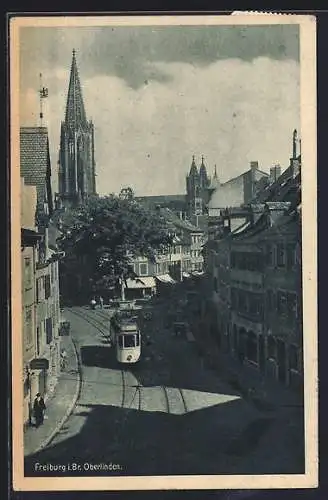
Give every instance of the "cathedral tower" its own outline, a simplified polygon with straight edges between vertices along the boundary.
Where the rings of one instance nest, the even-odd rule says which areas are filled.
[[[205,213],[205,208],[207,201],[207,196],[206,191],[210,181],[207,174],[206,167],[204,163],[204,159],[202,156],[201,166],[200,164],[199,172],[195,161],[195,157],[193,156],[190,170],[189,174],[186,178],[186,198],[188,213],[190,215],[200,215]]]
[[[75,206],[86,200],[88,196],[96,194],[95,177],[94,136],[94,127],[92,122],[87,120],[86,115],[76,60],[75,50],[73,50],[69,84],[66,106],[65,119],[61,124],[61,133],[60,142],[58,179],[59,193],[59,200],[65,206]]]

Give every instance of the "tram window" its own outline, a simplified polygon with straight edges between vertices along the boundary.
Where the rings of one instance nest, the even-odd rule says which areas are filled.
[[[118,339],[118,344],[120,348],[123,348],[123,336],[119,336]]]
[[[140,344],[140,334],[137,334],[136,337],[136,346],[139,346]]]
[[[124,338],[124,347],[126,348],[130,348],[135,347],[135,335],[133,334],[129,335],[125,335]]]

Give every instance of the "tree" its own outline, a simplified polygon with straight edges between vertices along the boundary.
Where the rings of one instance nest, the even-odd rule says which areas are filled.
[[[115,287],[123,284],[128,277],[135,276],[130,262],[137,256],[143,256],[154,262],[158,251],[164,251],[172,242],[165,219],[156,211],[150,211],[135,201],[133,197],[111,196],[90,198],[86,203],[74,209],[69,210],[62,216],[62,237],[59,242],[61,248],[65,253],[61,268],[64,275],[79,276],[80,283],[88,289],[88,293]]]

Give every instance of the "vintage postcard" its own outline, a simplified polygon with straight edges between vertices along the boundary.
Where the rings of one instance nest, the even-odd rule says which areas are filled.
[[[12,345],[13,489],[23,491],[314,488],[318,482],[317,375],[316,176],[316,18],[304,15],[236,13],[230,16],[12,15],[9,20],[10,77]]]

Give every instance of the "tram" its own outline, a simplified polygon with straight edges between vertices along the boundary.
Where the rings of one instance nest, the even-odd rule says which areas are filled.
[[[139,361],[141,353],[141,332],[135,316],[125,317],[120,317],[120,315],[116,315],[112,317],[110,325],[110,335],[112,343],[116,350],[116,357],[118,362],[130,364]]]
[[[121,363],[135,363],[140,360],[141,348],[141,337],[140,330],[137,323],[131,322],[123,323],[120,331],[117,335],[116,349],[116,353],[117,361]]]

